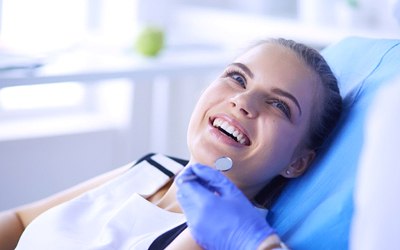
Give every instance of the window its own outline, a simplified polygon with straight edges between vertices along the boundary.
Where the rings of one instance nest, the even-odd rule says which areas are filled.
[[[137,0],[60,0],[56,1],[52,0],[2,0],[1,12],[1,39],[2,43],[24,52],[31,53],[55,53],[78,45],[96,36],[105,43],[118,43],[125,42],[133,37],[136,27],[136,18]]]
[[[0,46],[0,54],[7,55],[8,59],[0,58],[0,78],[9,75],[16,75],[24,73],[24,69],[10,70],[6,64],[11,61],[13,66],[19,63],[23,69],[28,63],[34,63],[36,58],[46,64],[57,60],[57,68],[46,67],[44,71],[54,75],[61,69],[74,70],[82,66],[88,66],[86,61],[80,61],[72,62],[68,59],[70,54],[78,54],[95,44],[101,48],[122,47],[131,42],[135,30],[136,0],[62,0],[58,1],[50,0],[0,0]],[[0,139],[13,138],[61,133],[67,133],[81,130],[100,129],[118,126],[124,126],[128,122],[132,92],[132,82],[125,80],[112,80],[93,82],[63,82],[5,87],[0,89]]]

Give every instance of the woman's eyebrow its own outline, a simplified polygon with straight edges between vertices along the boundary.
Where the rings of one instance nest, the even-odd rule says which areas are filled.
[[[278,88],[274,88],[273,87],[272,92],[279,95],[284,96],[288,98],[294,102],[297,107],[299,111],[300,117],[302,113],[302,112],[301,108],[299,104],[299,103],[295,97],[291,94],[290,93]]]
[[[228,66],[236,66],[240,68],[252,79],[254,76],[254,75],[250,69],[244,64],[236,62],[237,63],[233,63]]]

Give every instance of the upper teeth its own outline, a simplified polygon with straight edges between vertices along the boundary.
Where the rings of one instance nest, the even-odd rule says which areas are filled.
[[[216,118],[213,123],[213,126],[218,128],[218,127],[222,129],[233,136],[239,143],[244,144],[246,140],[244,134],[241,133],[241,132],[231,125],[226,121],[219,118]]]

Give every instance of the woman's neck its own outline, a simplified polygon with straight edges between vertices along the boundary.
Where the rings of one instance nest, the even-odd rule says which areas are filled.
[[[171,183],[165,187],[167,190],[164,189],[164,193],[162,194],[161,195],[159,199],[154,199],[152,202],[159,207],[168,211],[178,213],[183,213],[176,197],[177,187],[173,181],[171,181]],[[158,191],[162,193],[162,190]]]

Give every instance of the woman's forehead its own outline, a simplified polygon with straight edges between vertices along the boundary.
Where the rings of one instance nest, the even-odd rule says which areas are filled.
[[[304,64],[298,57],[295,52],[290,49],[278,44],[267,42],[256,46],[243,53],[237,57],[235,61],[249,62],[254,61],[273,61],[278,62],[276,61],[284,62],[290,60],[297,59],[299,63]]]
[[[296,79],[301,81],[304,80],[308,81],[315,78],[315,73],[295,52],[290,49],[278,44],[266,43],[257,46],[244,53],[235,60],[235,63],[243,64],[257,78],[266,78],[270,80],[282,81],[287,80],[291,82],[297,82]]]

